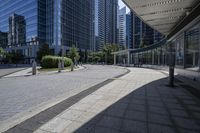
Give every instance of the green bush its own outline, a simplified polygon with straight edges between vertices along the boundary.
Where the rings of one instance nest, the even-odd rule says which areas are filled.
[[[49,56],[51,55],[47,56],[44,56],[41,61],[41,67],[44,68],[58,68],[59,59],[61,62],[62,58],[63,57],[53,56]],[[72,60],[66,57],[64,57],[64,65],[65,67],[69,67],[71,65],[72,61]]]

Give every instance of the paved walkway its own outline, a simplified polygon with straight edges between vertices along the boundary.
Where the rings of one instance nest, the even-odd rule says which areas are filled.
[[[18,71],[24,70],[25,69],[29,67],[27,66],[20,66],[18,67],[14,66],[10,66],[2,65],[4,66],[0,65],[0,78],[1,78],[7,75],[14,73]]]
[[[5,78],[20,77],[32,76],[32,67],[29,67],[29,68],[19,71],[13,73],[5,76],[3,77]],[[47,75],[54,74],[58,74],[58,69],[57,71],[53,70],[55,71],[40,72],[37,71],[37,75]],[[84,69],[84,67],[82,66],[78,66],[80,67],[74,68],[74,71],[76,71]],[[66,69],[68,70],[62,70],[62,73],[69,72],[72,70],[70,69]],[[38,70],[40,67],[37,67]]]
[[[0,132],[5,130],[16,125],[42,111],[60,102],[85,90],[95,85],[114,77],[122,74],[126,72],[127,70],[121,67],[109,66],[86,65],[86,69],[78,71],[62,73],[57,73],[53,74],[32,76],[25,77],[21,77],[1,78],[0,81]]]
[[[192,95],[181,87],[171,88],[166,86],[168,80],[165,74],[153,70],[140,68],[130,68],[131,72],[123,77],[115,79],[114,81],[102,87],[98,90],[81,100],[67,109],[47,123],[40,127],[35,133],[67,133],[71,132],[80,133],[128,133],[200,133],[200,104],[199,99],[197,99]]]

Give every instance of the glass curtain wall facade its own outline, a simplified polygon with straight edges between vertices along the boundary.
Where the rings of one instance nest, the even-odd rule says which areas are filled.
[[[24,54],[25,58],[35,58],[36,56],[37,46],[38,48],[39,43],[44,43],[46,40],[46,17],[45,19],[46,13],[46,0],[0,0],[0,31],[5,32],[8,34],[8,43],[5,47],[7,51],[18,51]]]
[[[175,38],[170,41],[171,42],[165,43],[161,41],[158,43],[159,45],[154,47],[145,49],[140,51],[129,51],[130,53],[130,64],[134,65],[138,65],[143,64],[144,66],[147,65],[160,65],[165,66],[169,65],[170,61],[170,54],[172,54],[174,59],[176,68],[180,68],[196,72],[200,70],[200,20],[199,22],[191,26],[189,27],[191,28],[186,29],[174,37]],[[123,54],[118,54],[117,56],[118,60],[118,64],[123,64],[123,62],[124,58],[127,62],[127,53]],[[172,45],[172,53],[170,49],[170,48]]]
[[[92,1],[90,0],[62,0],[61,20],[62,40],[62,44],[65,46],[70,47],[73,45],[80,49],[86,50],[86,49],[90,50],[91,46],[90,48],[91,28],[91,24],[93,19],[90,18],[95,15],[90,14],[93,12],[90,10],[94,9],[91,7],[94,6]]]
[[[6,32],[1,32],[0,30],[0,47],[5,48],[7,47],[8,43],[8,33]]]
[[[98,0],[98,27],[99,39],[99,43],[98,50],[101,50],[106,43],[117,44],[118,40],[117,39],[117,14],[118,4],[118,0]]]
[[[93,10],[94,2],[91,0],[0,0],[0,31],[8,34],[8,40],[7,51],[19,50],[20,49],[25,56],[36,57],[37,50],[39,45],[47,43],[55,54],[59,54],[63,48],[65,53],[73,45],[80,49],[87,50],[92,49],[91,45],[95,42],[94,39],[94,14]],[[33,47],[33,44],[38,45]]]
[[[19,45],[26,44],[26,23],[25,18],[24,16],[16,15],[18,14],[13,14],[13,15],[9,17],[9,24],[8,39],[8,46],[14,46]]]
[[[122,48],[127,49],[126,42],[126,26],[127,28],[126,23],[126,7],[124,7],[118,11],[118,21],[119,27],[118,31],[119,29],[118,36],[118,43],[121,49]]]
[[[127,49],[132,49],[133,47],[131,44],[131,38],[132,30],[131,26],[132,28],[131,23],[131,16],[129,12],[127,15],[126,13],[126,45]]]
[[[130,13],[131,15],[131,27],[132,25],[131,30],[132,30],[131,35],[131,44],[133,48],[134,49],[146,47],[151,45],[162,40],[163,36],[160,33],[153,29],[142,21],[139,17],[132,12]],[[141,47],[142,42],[143,44]]]
[[[29,41],[31,41],[32,38],[37,37],[38,37],[38,28],[39,25],[38,20],[38,14],[43,7],[39,8],[38,9],[38,4],[41,3],[37,0],[0,0],[0,30],[3,32],[10,32],[9,29],[9,17],[10,17],[15,14],[21,16],[25,18],[23,19],[18,19],[18,22],[16,23],[20,23],[25,21],[26,25],[25,27],[26,31],[26,42]]]

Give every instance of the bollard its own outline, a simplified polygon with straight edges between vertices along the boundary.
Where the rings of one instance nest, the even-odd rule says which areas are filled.
[[[33,61],[32,66],[32,75],[36,75],[37,73],[36,65],[37,67],[36,61]]]
[[[74,71],[74,63],[72,61],[71,66],[71,71]]]
[[[62,65],[60,60],[59,59],[58,66],[58,71],[60,74],[62,67],[61,69],[61,65]]]
[[[61,69],[64,70],[64,59],[62,57],[61,65]]]

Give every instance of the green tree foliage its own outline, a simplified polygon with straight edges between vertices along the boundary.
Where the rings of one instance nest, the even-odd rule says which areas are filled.
[[[12,63],[13,63],[17,65],[17,64],[21,62],[19,61],[23,61],[24,57],[23,54],[22,54],[19,52],[13,52],[11,53],[11,57]]]
[[[37,58],[40,62],[41,61],[43,56],[52,55],[53,54],[50,48],[49,49],[49,45],[45,43],[46,44],[44,44],[40,46],[38,51],[37,54]]]
[[[60,62],[63,58],[64,64],[65,67],[69,67],[71,65],[72,61],[72,60],[66,57],[62,58],[64,57],[54,56],[44,56],[41,61],[41,64],[42,68],[57,68],[58,66],[59,60]]]
[[[140,48],[145,48],[146,46],[144,39],[145,38],[143,38],[140,43]]]
[[[88,55],[89,61],[90,62],[96,63],[99,62],[105,62],[107,64],[113,64],[114,62],[114,58],[112,53],[117,51],[119,50],[119,46],[115,44],[106,44],[101,51],[97,52],[93,52]]]
[[[2,57],[6,54],[5,53],[4,49],[0,47],[0,57]]]
[[[114,63],[114,59],[112,53],[118,51],[119,50],[119,46],[115,44],[106,44],[103,48],[102,52],[103,52],[105,60],[105,63],[108,64],[113,64]]]
[[[103,59],[104,55],[102,51],[98,52],[93,52],[89,53],[88,57],[88,61],[94,63],[103,62]]]
[[[80,56],[78,52],[76,47],[73,45],[68,54],[69,58],[71,58],[74,63],[76,58],[77,62],[80,58]]]

